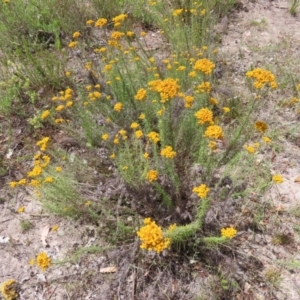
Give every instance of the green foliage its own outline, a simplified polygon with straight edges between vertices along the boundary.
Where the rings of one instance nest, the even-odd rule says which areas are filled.
[[[33,226],[32,222],[29,220],[21,220],[20,223],[22,233],[24,233],[30,230]]]

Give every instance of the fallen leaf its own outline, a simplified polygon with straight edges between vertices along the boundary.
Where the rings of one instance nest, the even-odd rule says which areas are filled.
[[[113,273],[117,271],[118,270],[117,267],[113,266],[111,267],[101,268],[100,271],[100,273]]]
[[[46,225],[42,230],[41,234],[41,238],[42,244],[43,244],[45,248],[46,246],[47,248],[48,244],[46,240],[48,234],[50,230],[50,226],[48,225]]]
[[[300,176],[298,176],[294,181],[294,182],[299,183],[300,183]]]

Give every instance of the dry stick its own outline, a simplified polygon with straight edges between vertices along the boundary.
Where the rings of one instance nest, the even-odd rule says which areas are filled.
[[[137,283],[136,278],[136,269],[134,269],[132,275],[132,300],[135,300],[136,288]]]
[[[57,285],[51,294],[48,298],[48,300],[50,300],[52,296],[55,292],[58,287]]]

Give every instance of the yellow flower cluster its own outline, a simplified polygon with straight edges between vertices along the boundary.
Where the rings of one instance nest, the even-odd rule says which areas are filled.
[[[39,147],[41,151],[45,151],[47,148],[48,144],[50,140],[50,138],[48,137],[44,137],[44,138],[37,142],[36,145]]]
[[[140,101],[145,100],[145,99],[147,96],[147,91],[144,89],[142,88],[138,90],[137,93],[134,98],[136,99],[134,100],[138,100]]]
[[[221,127],[217,125],[210,125],[212,126],[208,126],[204,134],[204,136],[209,138],[212,139],[223,139],[223,132]]]
[[[174,158],[176,156],[176,152],[174,151],[173,150],[171,146],[167,146],[163,148],[160,153],[161,155],[162,156],[168,158]]]
[[[37,265],[44,271],[51,265],[51,258],[46,254],[48,253],[42,252],[38,254],[36,260]]]
[[[275,76],[269,71],[261,68],[257,68],[255,69],[247,72],[246,75],[246,76],[250,78],[254,78],[256,80],[253,85],[256,89],[260,89],[264,87],[265,84],[269,84],[273,89],[277,88],[277,84],[275,78]]]
[[[95,23],[95,27],[102,27],[106,25],[108,21],[107,19],[103,18],[99,18]],[[87,20],[87,25],[91,25],[95,22],[93,20],[89,20],[88,22]]]
[[[211,85],[210,82],[203,82],[197,86],[197,92],[206,93],[210,93],[211,89]]]
[[[198,195],[200,199],[206,198],[207,195],[210,190],[205,184],[201,184],[200,186],[196,187],[194,187],[192,191]]]
[[[45,110],[45,112],[44,110],[41,116],[42,121],[43,120],[47,118],[50,114],[50,111],[49,110]]]
[[[228,227],[226,228],[222,228],[221,231],[221,236],[224,237],[231,239],[235,237],[237,233],[237,230],[232,227]]]
[[[203,58],[196,61],[194,65],[194,70],[199,71],[207,75],[211,73],[215,67],[215,64],[211,61],[208,59]]]
[[[208,123],[213,124],[213,114],[211,110],[207,108],[202,108],[193,115],[198,119],[198,123],[201,124]]]
[[[73,33],[72,37],[75,38],[75,39],[80,37],[81,36],[80,32],[77,31]]]
[[[166,78],[168,79],[160,80],[154,80],[149,82],[148,84],[151,91],[154,91],[160,93],[161,101],[163,103],[169,100],[177,95],[179,91],[180,87],[177,82],[178,82],[178,80],[171,78]]]
[[[120,22],[122,22],[128,17],[127,14],[121,14],[113,18],[112,19],[113,23],[114,21],[114,26],[116,27],[122,23]]]
[[[253,143],[252,145],[244,146],[244,147],[250,154],[254,154],[258,149],[260,146],[260,144],[258,143]]]
[[[283,179],[281,175],[277,174],[278,175],[274,175],[272,178],[272,181],[277,184],[283,183],[284,180]]]
[[[172,15],[175,17],[179,16],[181,13],[182,15],[183,9],[177,9],[173,11]]]
[[[255,126],[255,128],[256,130],[262,132],[260,133],[264,133],[268,128],[267,124],[262,121],[257,121],[254,126]]]
[[[145,218],[144,221],[145,226],[141,227],[139,231],[137,233],[138,237],[141,239],[142,243],[140,247],[141,249],[145,249],[151,251],[151,250],[155,251],[159,253],[170,246],[170,239],[164,237],[161,227],[160,227],[155,223],[156,222],[151,220],[151,218]]]
[[[150,183],[157,180],[158,178],[158,172],[154,170],[149,170],[146,175],[146,181],[147,179]]]
[[[114,106],[114,108],[113,109],[118,112],[120,112],[122,110],[123,104],[121,102],[117,102]]]
[[[1,292],[3,296],[6,300],[13,300],[17,298],[18,297],[18,293],[16,291],[16,284],[17,284],[15,280],[13,279],[9,279],[2,283],[1,284]]]
[[[27,182],[28,181],[24,178],[18,181],[13,181],[9,182],[10,187],[13,188],[14,188],[20,185],[25,185]]]
[[[153,131],[148,134],[147,135],[148,138],[155,143],[158,143],[160,139],[159,134],[156,132]]]

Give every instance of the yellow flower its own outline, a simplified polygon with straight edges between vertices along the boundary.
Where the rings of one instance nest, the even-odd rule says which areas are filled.
[[[141,239],[142,243],[140,247],[141,249],[145,249],[149,251],[153,250],[159,253],[170,246],[170,239],[164,237],[161,227],[160,227],[155,223],[156,222],[151,220],[151,218],[145,218],[144,221],[145,226],[141,227],[139,231],[137,233],[138,237]]]
[[[148,34],[147,33],[143,31],[143,32],[140,33],[141,36],[144,37]]]
[[[70,71],[66,71],[65,74],[66,77],[68,77],[72,74],[71,73]]]
[[[187,95],[189,96],[184,96],[185,106],[185,108],[191,108],[194,102],[194,98],[195,99],[193,96],[191,96]]]
[[[95,27],[102,27],[106,25],[107,23],[107,19],[103,18],[101,18],[97,20],[95,24]],[[93,24],[89,24],[87,25],[91,25]]]
[[[271,141],[271,139],[269,137],[265,136],[262,137],[262,138],[265,143],[270,143]]]
[[[91,205],[91,201],[87,201],[85,204],[85,206],[89,207]]]
[[[218,100],[214,98],[210,98],[210,100],[209,100],[212,105],[217,105],[218,104]]]
[[[123,166],[122,169],[123,170],[125,171],[128,170],[128,166]]]
[[[44,138],[36,143],[37,146],[41,148],[40,149],[41,151],[45,151],[48,145],[50,138],[48,137],[44,137]]]
[[[198,195],[201,199],[204,198],[206,198],[207,195],[210,190],[205,184],[201,184],[200,186],[196,187],[194,187],[192,191]]]
[[[62,171],[62,167],[61,166],[57,166],[55,169],[56,172],[61,172]]]
[[[115,23],[119,23],[122,22],[127,18],[127,14],[121,14],[113,18],[112,17],[112,21]]]
[[[50,111],[48,110],[46,110],[42,113],[41,118],[42,120],[46,119],[50,114]]]
[[[211,90],[211,86],[210,82],[203,82],[197,86],[198,91],[204,93],[209,93]]]
[[[10,187],[13,188],[14,188],[18,186],[18,182],[14,181],[10,181],[12,182],[9,182]]]
[[[89,26],[93,25],[95,22],[94,20],[88,20],[87,22],[86,20],[86,25]]]
[[[278,175],[275,175],[272,177],[272,181],[277,184],[279,184],[283,182],[284,181],[281,175],[277,174]]]
[[[32,170],[27,173],[27,176],[30,177],[36,177],[42,174],[43,171],[41,166],[37,165],[35,166],[34,166]]]
[[[149,158],[149,153],[145,152],[143,155],[144,158],[147,159]]]
[[[253,85],[254,85],[255,88],[260,89],[266,84],[271,84],[269,85],[273,88],[277,88],[277,84],[275,80],[275,76],[269,71],[261,68],[257,68],[255,69],[247,72],[246,75],[247,77],[256,79],[256,80]]]
[[[108,139],[109,135],[108,134],[104,134],[100,137],[105,141]]]
[[[224,237],[231,239],[235,237],[237,233],[237,230],[232,227],[228,227],[226,228],[222,228],[221,231],[221,236]]]
[[[18,181],[18,185],[25,185],[27,182],[28,181],[24,178]]]
[[[77,31],[73,33],[73,38],[79,38],[81,36],[80,32]]]
[[[48,253],[42,252],[38,254],[36,259],[37,265],[43,270],[41,271],[45,271],[51,264],[51,258],[46,254]]]
[[[136,132],[135,130],[135,135],[137,139],[140,139],[143,135],[143,134],[142,130],[137,130]]]
[[[261,132],[264,133],[268,128],[267,124],[261,121],[257,121],[254,126],[255,126],[255,128],[256,130]]]
[[[58,230],[59,226],[60,225],[53,225],[51,229],[52,232],[56,232]]]
[[[73,48],[77,46],[78,44],[78,42],[77,41],[73,41],[69,43],[68,46],[69,48]]]
[[[29,186],[38,187],[42,184],[41,183],[40,180],[38,180],[32,179],[29,184],[31,185]]]
[[[167,146],[163,148],[160,153],[161,155],[162,156],[168,158],[174,158],[176,156],[176,152],[174,151],[173,150],[171,146]]]
[[[66,103],[66,107],[71,107],[73,105],[73,101],[69,101]]]
[[[135,129],[136,129],[140,126],[139,125],[137,122],[133,122],[130,126],[130,128]]]
[[[175,17],[176,17],[182,13],[183,11],[183,9],[177,9],[173,11],[172,15]]]
[[[153,131],[148,134],[147,135],[148,138],[155,143],[158,143],[159,139],[160,141],[159,133]]]
[[[175,222],[174,224],[172,224],[169,226],[168,231],[173,231],[177,226]]]
[[[135,35],[134,32],[131,31],[127,31],[126,34],[127,37],[133,37]]]
[[[17,212],[20,213],[26,212],[25,211],[25,206],[21,206],[23,207],[18,208]]]
[[[151,184],[154,180],[155,182],[158,178],[158,172],[154,170],[149,170],[146,175],[146,180],[148,180]]]
[[[225,113],[229,113],[230,112],[230,108],[228,107],[223,107],[224,114]]]
[[[299,91],[300,89],[300,82],[296,87],[297,91]]]
[[[216,125],[210,125],[212,126],[208,126],[204,134],[205,137],[207,137],[211,139],[223,139],[223,132],[221,127]]]
[[[113,159],[117,156],[115,155],[114,153],[110,155],[110,158]]]
[[[205,59],[200,59],[195,62],[194,66],[194,70],[199,71],[200,71],[206,75],[211,74],[212,70],[215,68],[215,64],[211,61],[207,59],[203,58]]]
[[[163,103],[174,97],[178,94],[180,86],[177,84],[177,80],[172,78],[167,78],[163,80],[154,80],[149,82],[148,84],[151,91],[154,91],[160,93],[161,101]]]
[[[59,119],[55,119],[55,123],[58,124],[65,122],[64,121],[64,119],[60,118]]]
[[[141,120],[145,119],[145,114],[143,113],[141,113],[139,117],[137,118]]]
[[[111,33],[111,38],[115,40],[119,40],[120,39],[125,35],[123,32],[115,31]]]
[[[6,300],[12,300],[17,299],[18,295],[17,291],[15,289],[17,285],[16,281],[13,279],[9,279],[2,283],[0,288],[3,296]]]
[[[179,71],[183,71],[187,68],[184,66],[180,66],[175,70]]]
[[[56,107],[55,110],[59,112],[60,111],[61,111],[66,107],[64,105],[60,105]]]
[[[44,181],[44,183],[52,183],[53,181],[53,177],[49,176],[50,177],[46,177]]]
[[[191,71],[188,75],[188,76],[193,78],[197,76],[197,73],[195,71]]]
[[[208,123],[213,124],[213,115],[212,111],[206,108],[202,108],[193,115],[198,119],[198,123],[201,124]]]
[[[28,264],[32,266],[35,265],[35,259],[30,259],[28,263],[30,263]]]
[[[140,101],[145,100],[145,99],[147,96],[147,91],[144,89],[142,88],[138,90],[137,93],[134,98],[136,99],[134,100],[138,100]]]
[[[114,106],[114,108],[113,109],[118,112],[120,112],[122,109],[123,104],[119,102],[117,102]]]
[[[208,147],[213,151],[216,151],[218,149],[217,144],[215,141],[211,141],[208,143]]]
[[[254,154],[256,152],[256,148],[250,145],[246,146],[243,147],[251,154]]]

